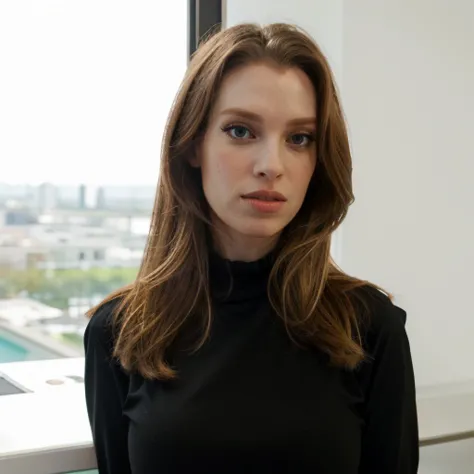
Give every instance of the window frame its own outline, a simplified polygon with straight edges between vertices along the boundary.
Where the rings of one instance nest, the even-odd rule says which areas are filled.
[[[222,22],[224,5],[224,1],[220,0],[188,0],[188,57],[190,59],[196,50],[201,40],[212,30],[222,28]]]

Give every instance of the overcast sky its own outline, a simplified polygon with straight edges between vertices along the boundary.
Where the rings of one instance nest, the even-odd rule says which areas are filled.
[[[0,2],[0,182],[36,184],[45,181],[61,184],[156,184],[161,136],[168,111],[185,70],[187,61],[187,1],[127,0],[12,0]]]

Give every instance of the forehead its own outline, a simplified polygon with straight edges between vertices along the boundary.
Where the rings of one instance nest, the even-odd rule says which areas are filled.
[[[262,116],[271,115],[278,115],[286,120],[302,117],[308,117],[315,116],[316,110],[316,98],[313,84],[307,75],[301,70],[297,68],[285,68],[263,63],[245,65],[230,72],[222,82],[214,108],[216,114],[228,108],[238,108],[247,109]]]

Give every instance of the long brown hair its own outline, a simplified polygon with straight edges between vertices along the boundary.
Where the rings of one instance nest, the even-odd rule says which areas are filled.
[[[210,224],[199,171],[189,166],[189,159],[205,129],[223,77],[233,68],[253,62],[268,61],[284,67],[293,67],[302,69],[314,84],[317,100],[317,134],[316,143],[317,165],[302,208],[294,219],[284,230],[280,239],[276,258],[268,283],[269,300],[276,314],[283,319],[290,337],[295,343],[315,346],[325,353],[333,364],[352,369],[365,357],[359,332],[360,315],[354,289],[369,284],[344,274],[330,258],[331,235],[344,219],[353,200],[351,157],[345,123],[332,74],[326,58],[311,38],[297,27],[285,24],[273,24],[263,27],[252,24],[241,24],[211,35],[198,49],[191,61],[170,113],[163,140],[160,175],[148,239],[138,276],[132,284],[110,295],[99,305],[88,312],[90,317],[104,304],[115,299],[120,300],[113,317],[116,330],[114,353],[126,370],[138,372],[147,378],[171,379],[177,374],[167,361],[167,353],[192,318],[197,318],[200,330],[194,346],[196,350],[207,341],[212,321],[208,268],[208,243],[206,232]]]

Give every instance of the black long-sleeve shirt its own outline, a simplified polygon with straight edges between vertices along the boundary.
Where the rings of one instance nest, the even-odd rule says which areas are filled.
[[[111,356],[113,337],[109,323],[115,302],[111,302],[98,311],[91,320],[85,334],[86,363],[85,382],[87,403],[100,474],[194,474],[308,473],[335,474],[415,474],[418,466],[418,437],[414,379],[408,339],[404,328],[405,312],[376,290],[370,290],[370,325],[363,333],[368,359],[357,370],[349,371],[329,366],[325,357],[315,349],[300,349],[291,342],[280,320],[272,311],[265,292],[269,266],[268,259],[249,263],[224,261],[214,257],[211,266],[211,283],[214,301],[214,320],[211,338],[196,354],[177,352],[172,357],[173,366],[178,369],[179,379],[170,382],[146,381],[137,374],[127,375]],[[227,293],[228,275],[232,276],[232,290]]]

